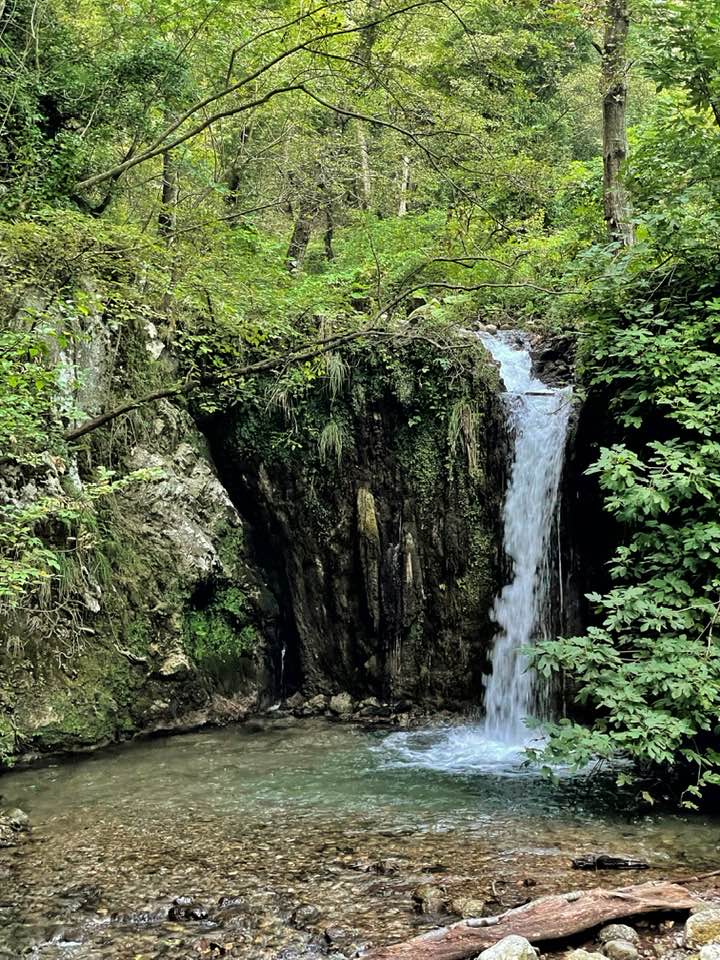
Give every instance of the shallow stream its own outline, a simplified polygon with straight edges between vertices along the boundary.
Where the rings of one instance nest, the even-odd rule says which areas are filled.
[[[720,856],[720,822],[698,817],[637,816],[629,809],[613,809],[615,792],[607,782],[560,776],[555,785],[522,767],[520,754],[486,740],[478,726],[456,726],[397,732],[366,731],[350,725],[281,719],[119,747],[85,758],[7,774],[0,781],[4,801],[28,811],[34,826],[32,842],[0,853],[0,957],[76,958],[239,957],[253,959],[352,955],[355,946],[404,938],[441,921],[414,912],[411,893],[422,882],[441,885],[449,900],[465,896],[484,901],[488,914],[544,893],[597,884],[597,875],[571,870],[571,857],[594,852],[625,854],[651,863],[643,879],[714,869]],[[174,898],[189,896],[207,908],[209,920],[167,920]],[[611,883],[633,883],[637,874],[612,875]]]

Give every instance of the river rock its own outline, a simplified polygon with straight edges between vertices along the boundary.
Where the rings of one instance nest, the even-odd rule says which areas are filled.
[[[484,901],[469,897],[461,897],[453,900],[450,905],[450,912],[465,919],[484,916],[486,909]]]
[[[317,906],[310,904],[300,904],[293,912],[291,916],[291,923],[295,926],[301,928],[308,924],[312,923],[320,917],[321,911]]]
[[[604,944],[614,940],[621,940],[636,944],[639,940],[639,936],[635,930],[630,926],[626,924],[614,923],[606,926],[601,929],[598,936],[599,942]]]
[[[386,705],[381,704],[376,698],[372,697],[361,700],[357,710],[359,716],[365,718],[386,717],[390,716],[391,712],[390,708]]]
[[[687,946],[692,947],[698,947],[712,943],[720,942],[720,908],[711,908],[690,916],[686,922],[684,939]]]
[[[27,814],[18,808],[4,810],[0,810],[0,848],[5,847],[12,847],[17,845],[24,839],[23,835],[29,832],[30,826],[30,820]]]
[[[447,912],[445,892],[444,888],[431,884],[422,884],[413,891],[412,898],[416,911],[425,914],[442,914]]]
[[[566,954],[566,960],[605,960],[604,954],[597,952],[591,952],[584,949],[576,949]]]
[[[709,943],[702,947],[699,952],[699,960],[720,960],[720,943]]]
[[[331,697],[329,704],[330,711],[335,715],[341,717],[349,717],[353,712],[353,701],[350,695],[344,691]]]
[[[316,715],[324,713],[327,708],[327,697],[322,694],[317,694],[306,701],[302,709],[303,715],[308,716]]]
[[[479,955],[479,960],[537,960],[537,952],[528,940],[522,936],[510,935],[494,944]]]
[[[302,709],[305,703],[305,700],[303,696],[300,692],[296,692],[287,699],[286,704],[287,709],[294,712]]]
[[[611,960],[638,960],[639,956],[639,952],[634,944],[627,940],[621,939],[616,939],[605,942],[603,949],[603,953]]]
[[[178,896],[174,901],[167,914],[167,918],[172,921],[201,921],[207,919],[209,915],[208,910],[201,904],[193,900],[193,898],[186,896]]]

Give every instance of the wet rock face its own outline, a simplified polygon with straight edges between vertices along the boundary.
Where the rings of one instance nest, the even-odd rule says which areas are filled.
[[[289,429],[281,410],[259,423],[255,407],[236,409],[203,425],[220,476],[249,531],[253,555],[280,608],[285,652],[285,694],[301,688],[307,697],[348,692],[356,702],[369,697],[437,706],[479,702],[487,654],[494,632],[489,613],[501,579],[501,512],[506,466],[504,417],[498,393],[469,368],[467,381],[478,413],[470,456],[462,438],[451,449],[449,418],[458,401],[451,394],[446,370],[432,367],[433,360],[409,356],[397,359],[392,377],[402,380],[402,391],[383,369],[355,367],[343,394],[331,402],[327,389],[302,398],[292,449],[282,451],[263,440],[284,435]],[[338,458],[322,458],[319,440],[330,419],[343,424],[343,445]],[[421,394],[407,400],[405,382]],[[268,404],[257,404],[267,418]]]
[[[574,368],[576,344],[574,338],[567,336],[561,335],[539,342],[532,351],[533,367],[534,375],[549,386],[556,387],[563,387],[572,383],[574,376]]]

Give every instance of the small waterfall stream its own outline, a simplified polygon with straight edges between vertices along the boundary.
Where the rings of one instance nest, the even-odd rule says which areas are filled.
[[[524,721],[529,715],[542,716],[547,710],[547,694],[522,652],[539,637],[547,636],[548,625],[553,622],[549,608],[552,598],[551,538],[556,514],[570,412],[570,388],[552,389],[532,376],[532,362],[527,339],[517,332],[502,332],[495,335],[480,333],[483,343],[498,362],[506,391],[504,397],[514,438],[514,455],[503,512],[504,550],[512,565],[511,578],[496,600],[492,614],[499,627],[491,657],[492,671],[486,682],[486,712],[485,731],[489,739],[510,744],[522,743],[528,736]]]

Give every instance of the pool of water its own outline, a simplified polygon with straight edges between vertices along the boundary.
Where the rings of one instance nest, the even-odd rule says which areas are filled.
[[[134,744],[87,757],[5,775],[0,781],[4,801],[28,811],[34,824],[32,843],[0,854],[0,957],[182,957],[311,958],[373,942],[405,938],[438,921],[414,913],[411,892],[424,881],[442,886],[449,900],[467,895],[485,902],[488,914],[543,893],[595,884],[598,877],[570,870],[571,857],[592,852],[627,854],[652,864],[643,879],[715,868],[720,855],[720,822],[701,817],[641,816],[617,794],[610,779],[560,776],[553,784],[525,767],[519,749],[486,741],[479,726],[463,725],[381,733],[346,725],[279,718],[275,721]],[[167,920],[173,899],[192,896],[209,911],[207,921]],[[333,945],[328,946],[327,928],[342,928]],[[622,874],[611,882],[632,882],[634,875]]]

